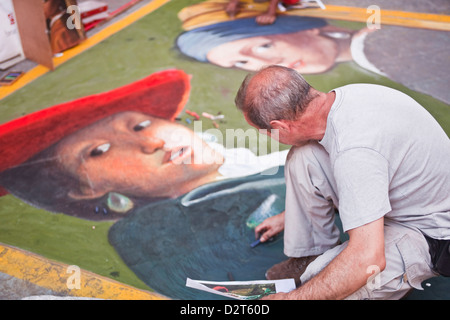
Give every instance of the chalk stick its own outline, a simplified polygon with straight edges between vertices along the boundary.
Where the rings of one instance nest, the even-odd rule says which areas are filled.
[[[260,244],[261,242],[261,240],[259,239],[250,244],[252,248],[253,248]]]

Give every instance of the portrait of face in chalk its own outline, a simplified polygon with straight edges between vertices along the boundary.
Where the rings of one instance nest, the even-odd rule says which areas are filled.
[[[368,29],[355,30],[329,25],[324,19],[293,16],[280,16],[274,24],[255,27],[254,18],[244,18],[216,23],[186,31],[179,36],[176,41],[179,50],[186,55],[203,62],[208,62],[226,68],[235,68],[250,71],[256,71],[267,65],[278,65],[292,68],[303,74],[316,74],[326,72],[341,62],[352,61],[351,45],[353,40],[367,33]]]
[[[70,192],[70,196],[75,199],[98,198],[110,192],[116,192],[128,196],[162,198],[174,198],[189,191],[197,186],[212,180],[218,175],[217,168],[223,161],[222,156],[215,152],[190,129],[180,124],[138,112],[129,111],[119,113],[108,117],[65,138],[55,146],[55,154],[62,169],[72,176],[80,178],[80,188]]]
[[[254,241],[254,227],[265,218],[280,213],[284,208],[284,180],[282,167],[273,175],[254,174],[265,167],[283,164],[288,150],[264,156],[254,156],[245,162],[250,150],[243,148],[225,150],[203,140],[199,134],[176,120],[184,108],[189,90],[188,76],[182,70],[169,70],[151,75],[143,79],[107,92],[60,104],[19,120],[5,124],[0,131],[0,141],[14,151],[5,155],[0,172],[0,185],[12,195],[37,208],[88,220],[114,222],[108,232],[108,241],[131,270],[154,290],[170,297],[179,298],[195,298],[202,296],[183,285],[187,271],[193,277],[205,276],[219,279],[229,273],[239,277],[256,272],[261,273],[274,261],[279,261],[282,251],[278,249],[282,241],[272,243],[262,262],[258,260],[260,248],[252,248],[250,244]],[[240,174],[235,173],[241,166],[247,167]],[[183,270],[185,266],[196,266],[189,271]],[[204,270],[205,263],[215,266]],[[24,125],[30,117],[36,121]],[[265,162],[252,162],[261,159]]]
[[[201,135],[174,119],[183,111],[189,87],[188,75],[180,70],[169,70],[154,74],[128,85],[98,95],[90,96],[49,108],[35,114],[34,118],[42,115],[42,119],[26,126],[21,126],[27,117],[5,124],[6,131],[1,138],[3,142],[18,152],[5,155],[5,166],[0,173],[0,185],[13,195],[36,207],[92,220],[116,220],[128,215],[141,206],[165,199],[174,199],[206,184],[230,177],[230,171],[235,177],[237,167],[248,165],[240,175],[252,174],[264,167],[284,164],[286,150],[275,163],[270,156],[246,158],[251,152],[243,148],[228,151],[222,146],[204,140]],[[16,143],[19,135],[36,142],[22,147]],[[224,157],[231,154],[240,162],[233,165],[230,156],[226,165]],[[256,165],[250,160],[266,158],[265,165]],[[33,130],[44,130],[45,134],[33,135]],[[28,158],[24,162],[20,157]]]
[[[188,75],[180,70],[168,70],[153,74],[131,84],[103,93],[60,104],[4,124],[0,139],[5,146],[17,152],[5,153],[3,167],[0,171],[0,185],[10,193],[37,207],[90,219],[115,219],[121,217],[135,207],[137,199],[143,198],[148,199],[174,198],[204,183],[213,180],[223,159],[190,129],[174,121],[175,116],[182,111],[190,89]]]

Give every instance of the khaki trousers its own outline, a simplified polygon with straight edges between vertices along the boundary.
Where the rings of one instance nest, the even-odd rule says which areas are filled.
[[[304,283],[316,275],[347,246],[348,241],[338,245],[340,233],[335,223],[335,207],[339,208],[339,201],[328,154],[324,148],[318,143],[310,143],[304,146],[292,148],[288,156],[288,160],[285,168],[286,184],[286,201],[284,247],[285,254],[290,257],[300,257],[314,255],[320,255],[308,267],[300,279]],[[378,266],[373,266],[366,271],[370,276],[367,284],[347,299],[400,299],[413,288],[423,290],[421,286],[422,281],[438,275],[431,270],[431,261],[427,241],[419,229],[397,223],[391,219],[385,218],[385,245],[386,267],[380,274],[374,275]]]

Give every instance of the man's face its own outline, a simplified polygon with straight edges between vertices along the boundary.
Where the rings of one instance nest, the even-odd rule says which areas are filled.
[[[297,146],[301,146],[307,143],[312,139],[308,136],[307,131],[302,129],[303,127],[298,123],[294,121],[284,120],[278,120],[271,123],[272,129],[268,130],[262,130],[249,119],[247,114],[244,112],[244,117],[249,124],[259,130],[259,132],[263,133],[267,135],[280,143],[288,145]]]

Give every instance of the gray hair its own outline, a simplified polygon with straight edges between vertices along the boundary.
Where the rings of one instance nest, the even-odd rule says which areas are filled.
[[[241,85],[236,96],[235,101],[237,108],[244,112],[249,120],[260,129],[271,129],[270,121],[275,120],[295,120],[306,108],[311,101],[315,96],[311,91],[311,87],[297,71],[285,67],[272,65],[264,68],[257,72],[248,74]]]

